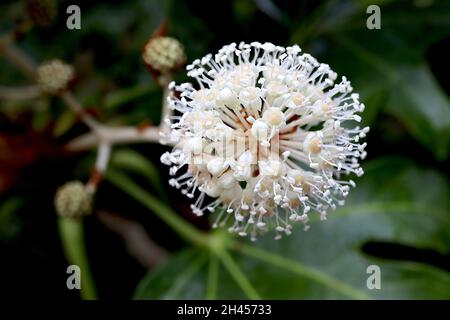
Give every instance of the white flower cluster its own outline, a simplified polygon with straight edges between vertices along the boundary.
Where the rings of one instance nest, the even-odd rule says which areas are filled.
[[[165,153],[161,158],[162,162],[171,166],[170,174],[174,176],[169,182],[189,197],[196,199],[192,207],[194,214],[202,215],[207,211],[219,211],[214,227],[227,224],[230,231],[256,239],[257,235],[271,229],[275,229],[275,239],[291,232],[293,222],[301,221],[308,228],[308,212],[319,212],[321,219],[325,219],[328,209],[335,209],[337,205],[343,205],[353,181],[341,180],[341,176],[353,173],[360,177],[363,173],[358,161],[366,156],[364,149],[367,143],[360,144],[359,140],[365,136],[369,129],[353,125],[362,118],[355,113],[363,111],[364,105],[360,103],[358,94],[352,94],[352,87],[344,76],[340,83],[334,84],[337,75],[325,64],[321,64],[309,54],[302,54],[298,46],[284,48],[268,43],[247,43],[225,45],[215,56],[209,54],[187,66],[188,75],[197,81],[196,89],[191,83],[169,84],[172,94],[168,99],[170,107],[177,111],[170,121],[171,129],[170,136],[162,137],[176,142],[173,151]],[[206,195],[215,199],[209,201]]]

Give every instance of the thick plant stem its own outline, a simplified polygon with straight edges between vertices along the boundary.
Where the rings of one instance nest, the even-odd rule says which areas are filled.
[[[140,128],[130,126],[126,127],[112,127],[102,126],[95,132],[90,132],[75,138],[66,144],[65,149],[69,151],[85,151],[97,147],[100,141],[106,142],[112,145],[142,143],[158,143],[160,134],[160,129],[157,127],[151,127],[143,129],[138,129]]]
[[[210,251],[209,253],[210,257],[209,259],[207,284],[205,298],[208,300],[215,300],[217,296],[218,283],[219,279],[219,261],[217,256],[215,252]]]
[[[96,290],[90,270],[84,242],[84,234],[83,221],[80,219],[72,219],[59,217],[58,221],[58,225],[64,253],[68,262],[72,265],[76,265],[80,268],[81,274],[81,298],[87,300],[93,300],[97,299],[97,295]]]
[[[213,236],[209,236],[203,232],[197,229],[177,215],[176,213],[155,197],[140,187],[125,175],[117,171],[109,170],[106,174],[106,179],[141,203],[148,208],[183,238],[192,244],[207,247],[211,250],[211,254],[215,256],[221,261],[233,278],[249,299],[257,300],[262,299],[226,249],[227,242],[222,239],[223,237],[217,235]],[[212,265],[210,271],[210,285],[208,289],[208,298],[215,297],[216,286],[215,282],[218,265]]]
[[[36,69],[36,65],[34,61],[23,51],[16,46],[11,40],[10,42],[2,46],[0,43],[0,53],[1,53],[14,64],[24,73],[30,78],[34,80],[35,76]]]
[[[22,101],[32,99],[39,97],[42,93],[40,89],[37,85],[27,85],[29,86],[14,87],[0,86],[0,100],[18,101]]]
[[[223,250],[218,256],[221,261],[230,274],[241,289],[247,296],[250,300],[260,300],[261,298],[258,293],[233,259],[227,250]]]
[[[160,201],[154,196],[144,190],[125,175],[117,171],[109,170],[106,174],[106,179],[125,192],[149,209],[175,231],[181,237],[192,244],[204,246],[208,245],[209,239],[207,235],[190,224],[179,216],[170,208]]]

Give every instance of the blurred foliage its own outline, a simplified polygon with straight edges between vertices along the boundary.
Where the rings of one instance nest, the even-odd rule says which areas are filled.
[[[382,1],[383,5],[381,11],[382,29],[374,31],[364,27],[365,2],[361,0],[362,6],[355,8],[335,22],[331,22],[312,31],[311,37],[318,36],[329,40],[327,48],[333,47],[326,55],[330,60],[330,64],[339,72],[348,76],[354,84],[356,91],[360,91],[363,98],[381,94],[384,96],[382,111],[392,114],[403,122],[412,135],[434,154],[439,160],[447,159],[450,143],[450,101],[442,90],[429,69],[426,59],[426,54],[431,45],[449,35],[450,23],[450,1],[436,1],[431,5],[424,8],[419,6],[412,1]],[[345,5],[339,1],[327,8],[318,20],[327,21],[332,12],[339,12],[339,6]],[[300,40],[305,33],[301,29],[293,36],[292,41]],[[374,108],[373,104],[368,104],[369,110]]]
[[[256,242],[256,248],[249,245],[236,246],[237,263],[262,297],[269,299],[333,299],[346,298],[421,299],[432,298],[443,299],[450,298],[450,275],[434,266],[407,261],[389,261],[362,253],[362,245],[369,241],[396,243],[417,248],[435,250],[443,254],[449,254],[450,235],[448,231],[450,216],[449,186],[447,181],[431,170],[418,169],[408,160],[397,158],[385,158],[368,162],[366,174],[349,197],[347,205],[329,216],[328,221],[322,222],[314,216],[309,232],[295,232],[290,236],[276,242],[270,237],[263,237]],[[205,297],[208,276],[206,252],[202,253],[197,251],[180,253],[169,262],[143,280],[136,294],[136,298],[162,298],[201,299]],[[246,298],[224,269],[218,280],[218,299]],[[382,275],[381,290],[369,290],[366,286],[366,267],[374,264],[380,266]],[[421,190],[424,183],[430,187],[425,191]]]
[[[328,221],[320,223],[314,220],[310,231],[295,230],[292,236],[275,242],[268,234],[251,245],[244,241],[236,243],[231,256],[217,257],[203,248],[189,247],[175,253],[169,261],[148,273],[136,288],[134,298],[248,298],[256,294],[264,298],[431,298],[450,299],[450,277],[448,264],[436,263],[450,254],[450,187],[448,181],[450,142],[450,83],[448,79],[450,30],[450,1],[426,0],[380,0],[300,1],[244,0],[222,1],[220,11],[198,1],[177,1],[139,0],[102,2],[79,1],[82,13],[82,30],[69,31],[65,27],[65,10],[71,1],[59,1],[59,15],[48,28],[37,28],[24,35],[18,44],[39,61],[57,57],[73,63],[78,71],[73,90],[86,107],[105,123],[135,125],[145,121],[158,124],[162,94],[141,62],[141,47],[155,29],[167,17],[169,34],[183,42],[190,62],[232,41],[269,41],[282,45],[298,43],[302,48],[350,79],[366,106],[362,120],[373,129],[368,137],[369,162],[363,163],[366,174],[350,194],[347,206],[329,215]],[[0,179],[0,186],[17,168],[17,158],[24,158],[23,152],[29,152],[23,167],[36,160],[51,156],[61,162],[58,152],[32,151],[16,143],[1,143],[11,139],[10,133],[35,131],[57,146],[86,130],[57,98],[41,98],[34,100],[14,102],[0,100]],[[111,182],[120,188],[127,186],[130,194],[169,225],[176,224],[170,217],[177,204],[162,178],[166,174],[159,172],[159,148],[149,146],[141,153],[132,148],[116,150],[111,160]],[[23,194],[26,183],[19,180],[17,190],[11,189],[0,198],[0,242],[13,241],[22,230],[20,211],[26,198]],[[23,19],[25,1],[3,1],[0,5],[0,32],[12,30],[15,21]],[[0,85],[22,85],[28,82],[14,67],[0,56]],[[382,290],[366,289],[367,265],[378,264],[382,271]],[[381,30],[368,30],[366,9],[371,3],[381,6]],[[78,160],[73,171],[77,178],[86,178],[92,165],[93,152]],[[401,246],[391,258],[382,249],[369,252],[365,248],[371,243]],[[145,179],[153,187],[145,190],[130,184],[131,176]],[[402,255],[402,251],[415,251],[412,257]],[[181,72],[175,80],[185,80],[186,76]],[[24,135],[23,139],[29,143],[33,140]],[[116,200],[128,203],[129,197]]]
[[[0,204],[0,240],[10,239],[15,237],[20,230],[21,226],[21,222],[17,216],[16,217],[16,212],[22,207],[23,203],[23,199],[19,197],[12,197],[5,200]]]

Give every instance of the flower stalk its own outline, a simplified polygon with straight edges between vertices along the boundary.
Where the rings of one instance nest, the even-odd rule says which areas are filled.
[[[61,239],[64,254],[69,264],[79,266],[81,274],[81,298],[87,300],[93,300],[97,299],[97,294],[95,286],[88,262],[88,258],[85,246],[83,219],[75,219],[62,217],[58,217],[58,227]]]
[[[110,170],[106,174],[106,179],[123,191],[131,196],[136,200],[141,203],[149,209],[176,232],[179,236],[188,242],[200,246],[205,246],[210,242],[207,234],[197,229],[174,212],[170,208],[160,201],[154,196],[148,193],[125,175],[119,172]]]

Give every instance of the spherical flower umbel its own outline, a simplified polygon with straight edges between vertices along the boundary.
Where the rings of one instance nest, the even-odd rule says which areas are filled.
[[[192,206],[193,212],[198,215],[214,211],[219,212],[213,227],[228,225],[230,231],[255,239],[258,234],[274,229],[276,240],[284,234],[290,235],[293,222],[302,222],[308,230],[309,214],[317,212],[322,220],[326,218],[327,212],[344,203],[344,199],[355,184],[352,180],[345,180],[341,176],[353,174],[360,176],[364,173],[358,161],[366,156],[365,143],[359,143],[369,130],[355,125],[362,120],[357,113],[363,111],[364,105],[359,102],[359,95],[352,92],[350,82],[344,77],[335,85],[337,75],[328,65],[319,63],[313,56],[302,52],[298,46],[284,48],[268,43],[247,43],[225,45],[215,56],[209,54],[187,66],[188,74],[197,81],[196,85],[185,83],[180,85],[170,84],[173,94],[168,98],[170,107],[177,111],[170,121],[171,135],[162,138],[176,142],[173,151],[165,153],[161,158],[162,162],[171,166],[170,174],[174,176],[169,182],[191,198],[196,198]]]

